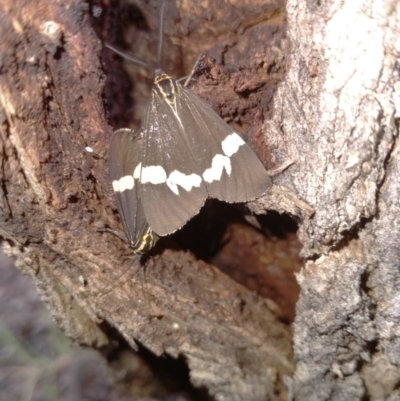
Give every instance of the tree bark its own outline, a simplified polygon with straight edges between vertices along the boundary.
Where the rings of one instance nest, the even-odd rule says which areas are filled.
[[[348,0],[326,4],[287,1],[287,39],[281,39],[285,12],[279,2],[238,2],[227,7],[222,1],[199,5],[184,0],[176,8],[168,2],[166,36],[173,36],[164,63],[184,74],[201,50],[214,46],[196,72],[192,88],[224,116],[248,133],[248,139],[269,169],[293,160],[293,164],[274,179],[274,187],[250,207],[259,214],[271,209],[297,217],[305,265],[297,277],[301,287],[293,335],[272,303],[233,281],[218,269],[168,245],[155,250],[141,267],[118,239],[96,230],[105,227],[120,229],[107,172],[106,153],[112,130],[106,119],[108,106],[113,128],[138,125],[144,87],[134,81],[134,104],[128,102],[118,61],[106,52],[107,87],[102,67],[100,38],[123,44],[128,40],[111,24],[113,5],[92,6],[78,1],[54,2],[20,0],[17,4],[0,1],[0,71],[1,139],[0,231],[7,252],[17,258],[17,266],[32,278],[57,323],[70,337],[83,344],[102,348],[113,338],[109,326],[115,327],[135,350],[139,343],[158,355],[182,356],[187,361],[193,385],[206,387],[217,400],[272,400],[284,397],[299,400],[395,399],[400,370],[397,299],[399,274],[398,123],[400,101],[398,72],[400,7],[396,1]],[[150,27],[157,26],[158,4],[150,2],[144,12]],[[148,60],[151,42],[142,42],[142,58]],[[182,43],[189,52],[182,60],[179,49]],[[141,34],[130,26],[132,37]],[[119,277],[130,266],[132,272]],[[281,73],[286,61],[286,75]]]
[[[400,377],[399,362],[399,314],[396,300],[399,295],[400,238],[399,203],[399,149],[398,136],[399,98],[399,38],[400,6],[396,1],[367,1],[335,1],[324,5],[311,2],[287,1],[288,39],[291,49],[286,78],[274,97],[274,118],[266,123],[267,141],[275,143],[283,157],[298,160],[290,172],[279,177],[279,182],[292,190],[315,209],[312,221],[300,226],[299,236],[304,246],[303,253],[308,259],[298,278],[301,288],[294,327],[295,374],[288,382],[292,398],[298,400],[370,400],[398,399],[397,383]]]

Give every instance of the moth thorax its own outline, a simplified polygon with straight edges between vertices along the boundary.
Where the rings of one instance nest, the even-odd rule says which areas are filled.
[[[176,84],[173,79],[169,76],[165,74],[156,77],[154,85],[157,92],[165,101],[171,105],[175,104],[176,100]]]

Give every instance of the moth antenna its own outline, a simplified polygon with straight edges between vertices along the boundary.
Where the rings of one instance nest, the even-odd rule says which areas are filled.
[[[157,58],[157,69],[162,69],[162,59],[163,47],[164,27],[164,12],[165,8],[166,0],[164,0],[161,7],[160,17],[159,30],[158,37]]]
[[[142,67],[151,72],[154,72],[154,69],[150,66],[143,60],[137,57],[129,55],[121,51],[115,47],[105,42],[104,44],[105,46],[106,47],[122,57]]]

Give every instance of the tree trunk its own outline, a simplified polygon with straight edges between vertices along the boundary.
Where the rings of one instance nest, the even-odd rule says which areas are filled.
[[[0,0],[0,70],[1,140],[0,230],[7,252],[17,258],[17,266],[34,280],[41,298],[47,303],[55,320],[71,338],[82,344],[101,348],[114,338],[114,326],[135,350],[141,344],[156,354],[185,358],[193,385],[205,387],[218,400],[273,400],[277,399],[322,400],[395,399],[400,376],[399,315],[397,307],[400,255],[398,124],[400,97],[399,68],[400,7],[395,0],[381,2],[344,0],[324,4],[288,0],[285,10],[280,2],[222,3],[167,2],[164,68],[185,75],[199,53],[213,47],[197,68],[191,88],[206,100],[224,117],[247,133],[247,139],[270,170],[292,160],[293,164],[274,178],[274,186],[250,208],[258,214],[270,209],[296,217],[305,264],[297,277],[301,290],[292,334],[281,307],[232,280],[219,269],[176,247],[174,238],[165,240],[140,264],[117,237],[97,231],[104,227],[121,230],[107,173],[107,148],[113,128],[139,126],[147,87],[136,77],[132,88],[126,88],[120,61],[108,51],[103,54],[108,77],[106,83],[101,61],[101,38],[121,46],[134,42],[136,55],[154,64],[159,2],[147,2],[127,9],[115,4],[92,5],[78,1],[53,2],[21,0],[15,4]],[[236,255],[244,254],[248,272],[268,255],[252,255],[254,245],[240,245],[236,253],[230,248],[229,265],[234,267]],[[145,34],[139,23],[130,25],[122,17],[128,15],[147,21]],[[287,22],[286,38],[282,38],[284,18]],[[193,235],[192,242],[202,241],[201,235]]]
[[[399,64],[400,4],[395,1],[346,1],[319,7],[317,3],[287,2],[288,38],[292,48],[285,81],[274,98],[276,107],[273,120],[266,123],[266,132],[274,138],[281,137],[276,147],[286,150],[286,155],[297,159],[296,171],[281,178],[282,182],[315,208],[315,213],[310,223],[301,227],[300,238],[304,245],[303,251],[308,260],[298,278],[301,289],[294,327],[294,347],[296,370],[289,387],[296,400],[369,400],[398,399],[398,382],[400,378],[399,313],[396,300],[399,295],[400,266],[399,161],[398,125],[400,99]]]

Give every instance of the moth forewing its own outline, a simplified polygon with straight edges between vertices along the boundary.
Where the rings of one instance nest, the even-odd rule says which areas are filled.
[[[161,89],[157,87],[152,90],[152,98],[146,110],[142,124],[144,141],[143,148],[141,182],[141,195],[144,212],[149,224],[158,235],[163,236],[174,232],[180,228],[199,211],[207,196],[206,188],[200,177],[201,166],[197,166],[192,152],[190,140],[186,133],[187,128],[182,125],[181,117],[176,113],[176,98],[169,99]],[[166,86],[160,88],[165,90]],[[172,80],[172,84],[177,85]]]
[[[208,105],[192,92],[161,72],[156,78],[151,100],[146,110],[143,125],[143,134],[144,138],[141,180],[141,195],[144,213],[151,228],[160,236],[175,232],[199,212],[208,196],[229,202],[245,202],[259,197],[272,185],[271,180],[262,164],[250,148],[237,133],[216,114]]]
[[[108,156],[109,162],[109,173],[116,199],[117,207],[126,236],[129,244],[137,254],[142,254],[150,250],[155,244],[158,238],[152,231],[147,222],[142,206],[139,189],[142,151],[142,136],[140,131],[135,134],[129,129],[120,129],[115,132],[110,143]]]
[[[259,197],[273,184],[265,168],[253,151],[245,142],[240,135],[233,130],[222,118],[194,93],[185,87],[181,87],[181,94],[178,109],[184,117],[185,124],[188,128],[187,134],[192,140],[192,148],[199,150],[195,152],[195,157],[198,163],[203,163],[203,172],[202,177],[206,185],[208,196],[230,203],[251,201]]]

